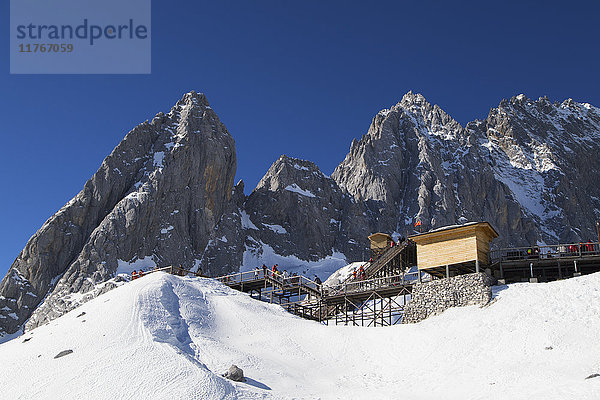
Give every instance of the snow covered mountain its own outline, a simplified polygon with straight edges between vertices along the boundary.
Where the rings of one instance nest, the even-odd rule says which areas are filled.
[[[545,96],[537,101],[528,100],[523,94],[501,102],[499,107],[491,110],[487,120],[469,124],[466,128],[479,138],[479,144],[488,150],[484,154],[488,158],[497,180],[505,184],[509,188],[512,198],[519,203],[524,214],[535,222],[537,236],[546,243],[572,242],[597,238],[595,224],[600,215],[600,187],[597,183],[600,161],[598,154],[600,150],[600,109],[585,103],[578,103],[570,99],[560,103],[551,103]]]
[[[596,339],[600,326],[600,275],[596,274],[545,284],[517,284],[497,288],[495,300],[487,307],[472,306],[452,309],[417,324],[377,328],[326,326],[288,314],[278,306],[261,302],[209,279],[174,277],[159,272],[116,288],[51,322],[0,346],[2,394],[11,398],[162,399],[378,399],[408,398],[429,399],[567,399],[594,400],[600,398],[600,377],[585,379],[600,372],[600,342]],[[241,368],[248,379],[242,383],[229,381],[220,376],[233,364]],[[25,385],[23,377],[36,377]]]
[[[577,103],[572,100],[552,104],[544,97],[535,102],[521,95],[502,102],[498,108],[492,109],[486,120],[472,122],[463,127],[437,106],[429,104],[422,95],[408,92],[398,104],[377,114],[368,131],[360,140],[353,141],[348,154],[329,178],[323,175],[313,163],[283,156],[276,161],[242,207],[247,221],[257,221],[243,236],[245,243],[227,263],[234,268],[277,262],[292,270],[332,273],[330,258],[346,258],[347,262],[364,259],[368,233],[379,231],[405,236],[413,232],[414,223],[420,219],[425,230],[472,221],[489,221],[501,233],[494,246],[528,246],[538,243],[575,242],[596,237],[595,221],[600,215],[600,186],[587,177],[597,177],[600,166],[596,153],[600,152],[600,110],[588,104]],[[316,269],[308,261],[321,260],[324,268]],[[270,226],[279,226],[285,228],[273,233]]]
[[[313,163],[284,156],[277,159],[250,195],[245,197],[243,181],[233,186],[236,166],[235,142],[202,95],[192,92],[185,95],[167,115],[161,114],[133,129],[86,184],[82,192],[49,219],[30,240],[0,284],[0,334],[17,332],[27,320],[29,329],[53,319],[102,292],[115,287],[117,274],[141,267],[179,265],[192,269],[199,268],[213,276],[266,264],[280,264],[281,269],[319,275],[323,279],[349,262],[367,259],[367,235],[378,230],[404,236],[412,232],[415,221],[420,220],[425,230],[470,221],[488,221],[501,233],[494,246],[580,241],[596,237],[595,221],[600,215],[600,185],[596,184],[600,165],[600,109],[570,100],[552,104],[545,97],[533,102],[522,95],[501,102],[484,121],[474,121],[463,127],[440,108],[427,102],[422,95],[408,92],[396,106],[378,112],[365,136],[352,142],[349,153],[329,178]]]
[[[159,113],[153,120],[135,127],[104,161],[101,166],[79,194],[51,217],[29,241],[0,284],[0,332],[14,333],[27,321],[28,330],[51,320],[101,292],[114,287],[112,280],[118,272],[129,272],[135,268],[179,264],[192,266],[198,264],[209,238],[231,199],[236,166],[235,142],[203,96],[192,92],[185,95],[168,114]]]

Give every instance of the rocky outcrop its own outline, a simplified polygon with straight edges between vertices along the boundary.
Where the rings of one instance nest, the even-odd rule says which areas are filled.
[[[485,305],[489,303],[492,297],[491,287],[494,283],[492,278],[485,273],[475,273],[418,283],[414,285],[410,300],[405,307],[402,323],[414,323],[419,322],[431,316],[439,314],[451,307],[460,307],[472,305]]]
[[[78,305],[83,296],[68,296],[75,293],[85,294],[93,290],[97,285],[114,278],[118,271],[129,272],[136,261],[142,260],[153,265],[163,266],[175,264],[191,267],[199,263],[209,239],[230,204],[236,167],[235,143],[203,95],[192,92],[185,95],[168,114],[160,113],[151,121],[135,127],[105,160],[80,193],[47,221],[29,241],[0,285],[0,327],[3,332],[13,333],[28,319],[27,328],[31,329],[68,311]],[[36,308],[45,297],[43,304]]]
[[[240,382],[245,382],[246,380],[244,376],[243,370],[235,365],[232,365],[228,370],[227,372],[223,374],[223,377],[227,378],[233,381]]]

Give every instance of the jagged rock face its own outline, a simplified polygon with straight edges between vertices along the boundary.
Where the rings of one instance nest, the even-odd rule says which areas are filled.
[[[351,198],[343,193],[334,180],[324,175],[313,162],[281,156],[270,168],[246,201],[245,209],[256,229],[248,229],[248,247],[256,251],[261,251],[260,243],[268,244],[279,254],[283,256],[294,255],[304,260],[315,261],[337,252],[341,252],[351,257],[358,257],[365,246],[369,228],[368,220],[364,213],[366,209],[363,204],[353,202]]]
[[[512,198],[510,190],[501,182],[497,180],[475,132],[465,129],[437,106],[432,106],[419,94],[407,93],[400,103],[390,109],[381,111],[374,119],[368,132],[358,142],[354,141],[348,155],[332,174],[332,178],[357,201],[364,201],[377,217],[377,230],[407,235],[413,232],[414,223],[421,219],[423,230],[470,221],[490,221],[499,231],[502,237],[498,244],[506,244],[537,240],[537,234],[531,221],[524,217],[518,203]]]
[[[224,217],[207,247],[202,264],[213,276],[215,264],[233,272],[243,266],[248,269],[265,264],[271,265],[276,263],[290,271],[307,273],[309,264],[328,258],[327,267],[310,269],[314,273],[326,274],[345,263],[345,257],[363,258],[369,232],[369,224],[364,204],[355,202],[340,190],[336,182],[322,173],[315,164],[308,161],[281,156],[272,166],[253,191],[242,203],[234,202],[236,209]]]
[[[246,239],[246,233],[243,228],[242,215],[242,210],[245,199],[244,190],[244,184],[241,180],[234,188],[231,201],[226,204],[226,209],[217,225],[213,231],[203,253],[199,267],[201,272],[209,276],[221,276],[229,273],[238,271],[240,266],[242,265],[244,248],[243,244]]]
[[[230,203],[236,167],[235,142],[203,96],[191,91],[167,114],[158,114],[150,123],[146,122],[133,129],[106,159],[81,192],[45,223],[29,241],[0,285],[0,327],[2,332],[13,333],[29,318],[26,329],[31,329],[68,311],[78,305],[84,296],[78,295],[91,291],[99,284],[113,278],[120,266],[126,268],[129,262],[146,259],[159,266],[180,264],[191,268],[199,263],[210,236]],[[36,307],[48,295],[43,304],[33,312]]]
[[[517,202],[521,205],[524,213],[535,222],[540,236],[546,243],[586,241],[590,239],[597,240],[595,222],[600,215],[600,187],[595,180],[600,169],[600,160],[597,156],[600,150],[600,110],[588,104],[577,103],[570,99],[553,105],[546,97],[534,102],[522,95],[507,100],[502,101],[499,107],[492,110],[485,121],[471,125],[479,135],[481,144],[487,151],[496,179],[506,184]]]

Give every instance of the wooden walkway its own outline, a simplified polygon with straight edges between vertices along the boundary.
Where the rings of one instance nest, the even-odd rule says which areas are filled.
[[[576,243],[499,249],[490,253],[490,268],[498,272],[500,278],[508,282],[515,282],[532,280],[545,281],[551,281],[600,271],[600,247],[597,241],[586,243]]]
[[[375,261],[365,265],[366,279],[350,278],[335,287],[325,287],[303,276],[284,277],[261,269],[222,276],[215,279],[236,290],[247,293],[256,299],[280,305],[290,313],[326,324],[333,323],[337,324],[367,326],[382,326],[393,325],[400,322],[415,283],[433,278],[422,271],[407,273],[416,263],[416,246],[409,240],[387,250]],[[555,280],[600,271],[600,246],[596,243],[576,243],[558,245],[500,249],[490,253],[490,268],[506,282]],[[181,276],[203,276],[194,272],[177,267],[167,267],[148,272],[162,271]]]
[[[274,274],[270,271],[259,270],[237,273],[215,278],[217,280],[234,289],[248,293],[252,296],[265,301],[279,304],[288,303],[294,301],[300,301],[321,296],[321,285],[303,276],[295,276],[284,278],[280,275]]]
[[[284,278],[280,275],[273,275],[271,271],[257,270],[227,275],[215,279],[234,289],[247,293],[260,300],[278,304],[288,311],[301,317],[325,323],[348,324],[366,326],[394,325],[400,321],[404,308],[412,291],[412,286],[426,275],[418,272],[406,273],[412,266],[416,265],[416,246],[410,240],[404,242],[387,250],[375,261],[367,265],[365,269],[366,279],[351,278],[335,287],[325,287],[303,276],[296,276]]]

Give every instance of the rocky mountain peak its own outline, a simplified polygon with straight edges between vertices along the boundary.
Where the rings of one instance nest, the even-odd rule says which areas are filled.
[[[119,273],[128,273],[135,268],[174,265],[197,266],[213,231],[232,201],[233,182],[236,168],[235,142],[213,111],[204,95],[190,91],[166,114],[160,113],[149,123],[143,123],[133,129],[105,160],[80,193],[45,223],[27,244],[0,285],[0,331],[12,333],[27,320],[29,329],[57,317],[112,286],[108,283]]]
[[[421,93],[415,93],[411,90],[404,95],[401,100],[398,104],[405,107],[416,106],[424,106],[426,107],[431,105]]]
[[[320,180],[327,178],[314,163],[309,161],[282,155],[273,163],[267,172],[258,184],[255,190],[262,189],[273,191],[282,190],[291,185],[296,186],[302,186],[309,180],[317,179]]]

